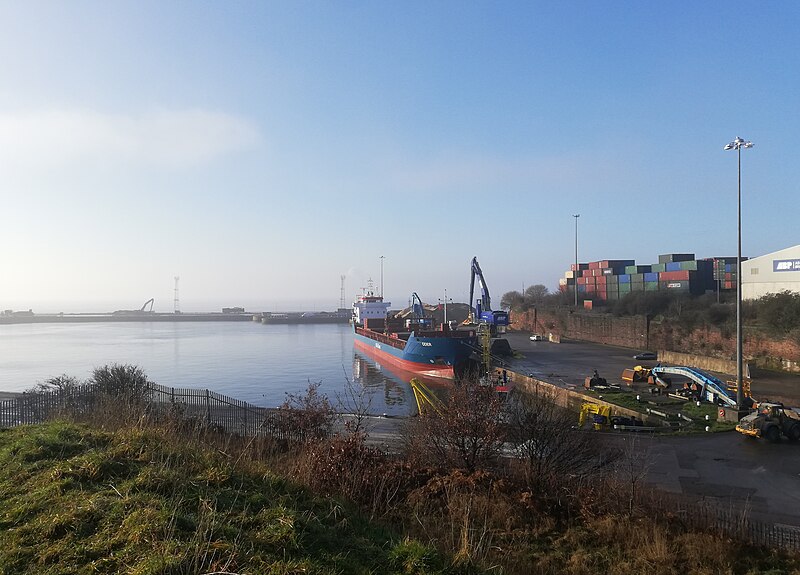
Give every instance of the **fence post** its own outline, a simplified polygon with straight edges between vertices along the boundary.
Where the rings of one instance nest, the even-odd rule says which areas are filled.
[[[210,396],[210,392],[207,388],[205,391],[206,400],[207,414],[207,427],[210,428],[211,424],[211,415]]]

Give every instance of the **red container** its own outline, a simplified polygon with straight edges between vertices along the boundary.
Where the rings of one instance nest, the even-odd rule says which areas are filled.
[[[591,277],[593,274],[593,270],[585,269],[587,270],[582,270],[582,276],[585,277]]]
[[[589,293],[595,293],[596,291],[596,286],[593,284],[587,284],[586,287],[586,292]]]
[[[682,271],[662,272],[659,273],[659,281],[680,281],[684,280],[688,281],[690,278],[690,272],[687,270],[680,270]]]
[[[603,275],[602,275],[595,278],[598,285],[601,284],[602,284],[604,287],[607,282],[607,276]]]
[[[600,268],[600,262],[590,262],[588,267],[592,270]]]

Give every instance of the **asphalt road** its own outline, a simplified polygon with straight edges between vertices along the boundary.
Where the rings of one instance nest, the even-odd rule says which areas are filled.
[[[647,468],[646,482],[670,493],[716,499],[723,504],[748,509],[752,517],[762,520],[800,526],[800,443],[781,442],[775,445],[733,432],[680,436],[609,434],[605,437],[609,443],[625,449],[633,442],[636,452],[644,454]],[[641,351],[570,340],[559,344],[529,341],[529,333],[512,332],[506,336],[519,357],[509,361],[509,369],[568,388],[581,387],[585,378],[595,369],[611,383],[622,383],[620,376],[623,370],[645,362],[634,360],[632,356]],[[800,405],[800,376],[755,372],[752,384],[754,396],[780,397],[789,404]]]

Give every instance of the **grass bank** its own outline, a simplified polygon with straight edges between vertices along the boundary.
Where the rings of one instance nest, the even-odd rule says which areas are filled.
[[[72,574],[76,573],[197,574],[218,571],[255,574],[321,573],[442,573],[446,564],[435,549],[366,519],[357,510],[332,498],[319,497],[275,474],[265,462],[234,460],[231,454],[156,429],[101,431],[84,425],[58,422],[0,430],[0,574]]]

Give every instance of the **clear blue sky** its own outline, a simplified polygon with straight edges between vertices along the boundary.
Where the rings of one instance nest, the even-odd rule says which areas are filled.
[[[172,310],[173,276],[180,275],[183,310],[203,310],[238,304],[255,310],[336,308],[344,273],[348,305],[368,277],[380,278],[380,256],[385,255],[385,294],[396,303],[405,303],[413,290],[430,302],[444,295],[466,300],[470,258],[477,255],[494,296],[539,282],[553,289],[574,258],[574,213],[580,213],[580,260],[629,259],[652,264],[662,252],[694,252],[700,257],[736,255],[736,155],[721,148],[739,134],[757,145],[743,153],[744,254],[752,257],[799,243],[800,2],[584,2],[1,2],[0,12],[0,307],[41,311],[134,308],[154,296],[157,310]]]

